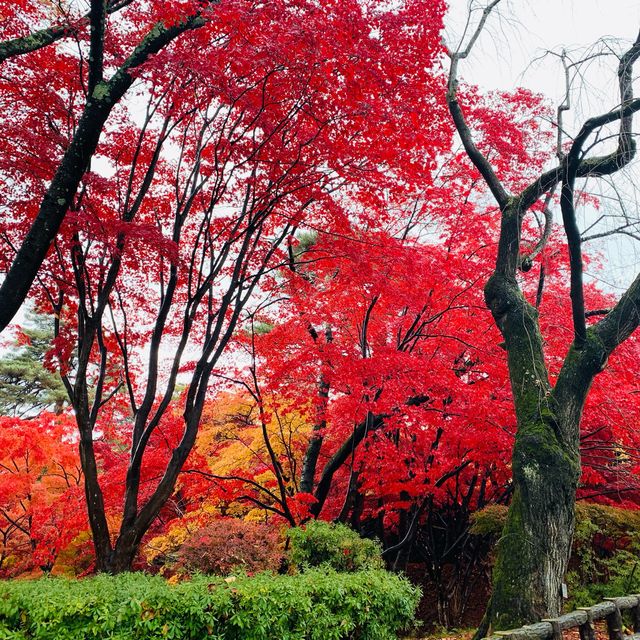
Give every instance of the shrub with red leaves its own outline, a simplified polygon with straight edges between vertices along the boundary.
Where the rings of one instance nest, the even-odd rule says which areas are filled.
[[[227,518],[216,522],[199,530],[185,541],[178,552],[178,566],[190,573],[198,572],[225,576],[235,572],[245,572],[249,574],[267,570],[278,571],[283,558],[283,552],[280,535],[277,530],[266,524],[248,522],[234,518]]]

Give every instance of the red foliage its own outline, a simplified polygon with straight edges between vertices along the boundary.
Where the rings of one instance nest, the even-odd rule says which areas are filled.
[[[470,509],[508,497],[515,420],[504,352],[481,290],[494,262],[498,228],[470,162],[457,152],[445,106],[440,37],[445,4],[439,0],[407,0],[390,7],[375,0],[275,0],[268,2],[229,0],[208,8],[204,27],[189,31],[138,68],[133,92],[110,115],[94,159],[42,269],[33,296],[34,305],[57,316],[57,332],[46,361],[78,389],[73,415],[43,415],[31,421],[0,419],[0,528],[5,550],[0,567],[12,572],[50,563],[63,546],[87,526],[72,421],[91,436],[111,542],[124,522],[123,503],[128,488],[136,518],[153,499],[173,459],[191,450],[205,400],[236,382],[250,395],[251,414],[237,416],[233,435],[208,442],[188,459],[190,475],[181,477],[148,534],[186,513],[239,500],[260,505],[293,523],[319,511],[322,518],[376,519],[393,529],[414,509],[463,504]],[[78,50],[63,42],[8,61],[0,82],[2,200],[11,207],[0,223],[0,271],[6,271],[78,126],[85,102],[87,29],[81,15],[72,15]],[[634,336],[619,349],[592,389],[583,421],[583,481],[579,496],[636,506],[639,404],[633,364],[639,357],[640,342]],[[526,91],[485,96],[467,86],[459,92],[480,147],[510,190],[517,190],[542,168],[552,150],[544,100]],[[564,239],[556,232],[521,280],[526,295],[534,301],[542,265],[547,280],[539,310],[549,369],[555,379],[572,336]],[[226,519],[199,532],[180,552],[189,567],[226,572],[239,563],[252,571],[277,561],[270,532]],[[171,26],[204,6],[200,1],[132,3],[109,18],[105,68],[114,70],[157,19]],[[2,2],[0,38],[13,37],[54,19],[50,3]],[[311,439],[322,441],[313,488],[304,491],[299,482],[301,463]],[[223,457],[239,441],[251,454],[218,478],[208,457]],[[278,446],[253,448],[248,429],[280,431]],[[320,496],[317,483],[346,445],[349,452],[329,477],[328,495]],[[591,284],[586,293],[589,308],[609,307],[610,297]],[[523,253],[531,253],[540,235],[537,224],[527,217]],[[283,426],[294,414],[307,424],[306,437],[290,437]],[[367,434],[349,448],[350,439],[362,424]],[[130,490],[136,464],[140,486]],[[232,530],[238,547],[222,539]]]
[[[74,422],[67,417],[44,413],[34,420],[0,417],[0,527],[0,576],[12,576],[37,569],[50,569],[59,553],[87,526],[85,511],[83,507],[82,475],[75,441]]]
[[[187,571],[226,576],[234,572],[241,571],[250,574],[265,570],[277,571],[284,557],[282,543],[278,532],[270,525],[240,520],[236,518],[225,518],[201,529],[188,538],[179,550],[177,567]]]

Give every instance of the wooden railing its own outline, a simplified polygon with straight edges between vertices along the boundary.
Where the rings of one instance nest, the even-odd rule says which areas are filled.
[[[607,633],[610,640],[624,640],[630,638],[640,638],[640,621],[640,595],[630,595],[625,597],[608,598],[603,602],[590,607],[579,608],[572,612],[553,619],[549,619],[513,630],[495,632],[487,640],[561,640],[563,631],[579,628],[580,640],[596,640],[595,621],[606,620]],[[633,634],[626,634],[622,616],[623,611],[630,611]]]

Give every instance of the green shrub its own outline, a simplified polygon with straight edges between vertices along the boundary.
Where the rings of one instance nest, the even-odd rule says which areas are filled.
[[[572,559],[567,577],[570,599],[569,606],[584,606],[593,604],[607,597],[614,597],[640,592],[640,511],[624,509],[596,504],[578,504],[576,508],[576,525]]]
[[[126,574],[114,577],[104,575],[84,580],[51,578],[34,581],[16,581],[0,583],[0,639],[7,640],[83,640],[89,639],[136,640],[166,639],[171,640],[273,640],[333,640],[352,638],[360,640],[389,640],[411,623],[420,593],[404,579],[383,571],[370,571],[346,574],[329,571],[310,570],[295,576],[278,576],[270,574],[228,579],[200,577],[173,586],[157,576]]]
[[[491,535],[497,538],[501,535],[503,529],[506,522],[508,507],[496,504],[487,506],[482,509],[471,514],[471,525],[469,532],[474,535]]]
[[[288,532],[290,540],[290,563],[293,568],[303,570],[308,567],[328,566],[338,571],[356,571],[372,569],[380,569],[384,566],[381,547],[377,541],[362,538],[354,531],[344,524],[333,524],[316,520],[308,522],[305,526],[292,529]]]

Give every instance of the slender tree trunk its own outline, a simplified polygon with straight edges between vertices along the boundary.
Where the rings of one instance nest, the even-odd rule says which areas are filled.
[[[321,372],[319,379],[317,398],[317,414],[312,434],[305,452],[302,467],[300,483],[300,492],[305,493],[313,493],[314,488],[317,462],[319,458],[323,443],[323,437],[322,432],[327,427],[326,416],[330,387],[329,383]],[[325,335],[326,343],[329,344],[334,340],[331,329],[328,325],[325,329]],[[318,335],[316,330],[310,325],[309,331],[315,343],[318,339]]]
[[[322,375],[318,387],[318,418],[314,426],[303,460],[300,483],[300,491],[303,493],[312,493],[314,488],[317,462],[320,455],[323,442],[323,436],[317,432],[322,432],[326,427],[326,412],[329,393],[329,385]]]

